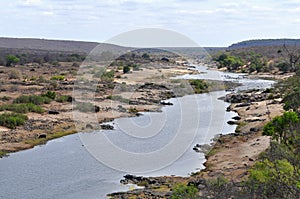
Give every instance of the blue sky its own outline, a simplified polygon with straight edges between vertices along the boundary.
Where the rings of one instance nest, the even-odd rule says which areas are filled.
[[[239,0],[147,0],[13,0],[0,0],[0,28],[1,26],[0,36],[5,37],[21,37],[76,40],[93,41],[101,42],[121,33],[140,28],[161,28],[175,31],[185,35],[195,41],[201,46],[227,46],[236,42],[249,39],[266,38],[300,38],[300,0],[249,0],[245,1]]]

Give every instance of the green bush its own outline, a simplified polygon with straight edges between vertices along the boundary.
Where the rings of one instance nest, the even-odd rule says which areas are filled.
[[[51,80],[62,81],[65,79],[65,76],[61,75],[55,75],[57,76],[53,76],[49,79]]]
[[[49,104],[52,100],[49,98],[44,96],[32,95],[22,95],[20,96],[13,101],[13,103],[18,103],[16,104],[23,103],[31,103],[37,105],[45,104]]]
[[[130,72],[130,67],[128,66],[124,66],[123,69],[123,73],[125,74],[129,72]]]
[[[0,115],[0,125],[12,129],[16,128],[16,127],[24,124],[28,119],[29,118],[25,115],[17,113],[4,113]]]
[[[194,186],[190,186],[180,183],[181,184],[177,184],[172,187],[172,192],[171,199],[195,199],[197,197],[198,189]]]
[[[72,96],[67,95],[64,95],[56,97],[56,101],[62,103],[68,102],[72,102],[73,99]]]
[[[264,126],[263,131],[263,135],[266,135],[274,137],[272,138],[278,140],[281,142],[287,143],[290,136],[290,129],[296,126],[299,122],[300,121],[298,115],[294,112],[285,112],[282,116],[278,116],[274,118]]]
[[[193,88],[195,93],[202,93],[206,91],[207,91],[208,87],[208,84],[203,80],[196,79],[194,80],[189,80],[190,83]]]
[[[54,100],[56,97],[56,92],[52,91],[48,91],[40,96],[45,97],[47,97]]]
[[[10,111],[18,113],[26,113],[30,112],[43,113],[44,111],[44,109],[39,106],[36,105],[31,103],[26,103],[28,104],[9,104],[1,105],[0,107],[0,111],[2,111],[7,110],[5,111]]]

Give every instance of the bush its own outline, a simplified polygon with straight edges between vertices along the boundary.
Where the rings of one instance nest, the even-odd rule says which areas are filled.
[[[129,72],[130,71],[130,67],[128,66],[124,66],[123,69],[123,73],[125,74]]]
[[[77,103],[75,109],[80,111],[81,112],[99,112],[100,110],[101,109],[97,106],[96,106],[89,102],[79,102],[81,103]]]
[[[68,102],[72,102],[73,99],[72,96],[66,95],[61,95],[63,96],[58,96],[56,99],[57,102],[63,103]]]
[[[51,99],[47,97],[43,96],[33,95],[22,95],[20,96],[13,101],[13,103],[18,103],[16,104],[23,103],[31,103],[37,105],[45,104],[49,104],[51,101]]]
[[[193,88],[195,93],[204,93],[202,92],[207,91],[208,87],[208,84],[203,80],[195,79],[197,80],[189,80],[190,83]]]
[[[180,183],[181,184],[177,184],[172,187],[172,192],[171,199],[195,199],[197,197],[198,189],[196,187],[192,186],[190,186]]]
[[[128,103],[127,104],[131,101],[130,100],[122,97],[123,96],[117,95],[110,95],[106,98],[114,101],[119,101],[124,103]]]
[[[16,127],[24,124],[28,119],[29,118],[25,115],[17,113],[4,113],[0,115],[0,125],[12,129],[16,128]]]
[[[18,113],[29,113],[27,112],[43,113],[44,111],[44,109],[39,106],[36,105],[31,103],[26,103],[28,104],[8,104],[0,106],[0,111],[5,111],[3,110],[10,111]]]
[[[52,76],[50,80],[63,81],[65,78],[65,76],[61,75],[55,75],[57,76]]]
[[[45,97],[47,97],[54,100],[56,97],[56,92],[52,91],[48,91],[40,96]]]
[[[14,55],[7,55],[6,58],[6,66],[10,66],[19,62],[21,60],[19,58]]]

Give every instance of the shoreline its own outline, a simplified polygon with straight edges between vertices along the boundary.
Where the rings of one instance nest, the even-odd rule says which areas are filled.
[[[229,134],[221,135],[213,141],[210,145],[204,146],[210,148],[205,155],[206,160],[204,164],[206,168],[200,171],[193,173],[188,177],[181,177],[180,183],[188,184],[203,179],[207,180],[211,179],[215,179],[221,176],[233,181],[238,182],[242,181],[248,175],[248,170],[255,162],[260,154],[268,148],[270,143],[270,137],[261,135],[262,129],[265,123],[275,116],[279,115],[284,111],[279,99],[262,99],[264,100],[250,102],[247,106],[242,101],[238,103],[230,102],[230,105],[226,111],[235,111],[238,115],[235,119],[232,124],[237,124],[235,132]],[[168,198],[170,195],[172,186],[178,183],[178,175],[176,180],[172,181],[172,176],[162,176],[155,178],[157,181],[161,181],[161,186],[148,185],[142,190],[137,190],[125,192],[120,192],[108,194],[108,197],[115,199],[125,197],[134,197],[147,198],[149,195],[153,197],[160,196],[157,198]],[[164,193],[157,193],[156,189],[160,189],[160,187],[165,189]],[[132,183],[136,183],[137,185],[141,182],[137,180],[138,181],[129,181]],[[165,178],[169,179],[169,184],[164,183]],[[139,179],[140,176],[134,176],[133,179]],[[274,110],[271,115],[269,109]],[[241,93],[250,92],[248,91],[243,91]],[[254,115],[259,115],[259,117],[254,117]],[[251,91],[257,94],[255,90]],[[128,180],[125,175],[125,181]]]

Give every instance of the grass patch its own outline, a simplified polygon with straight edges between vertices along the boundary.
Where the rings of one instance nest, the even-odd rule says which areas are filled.
[[[24,124],[28,119],[29,118],[25,115],[17,113],[4,113],[0,115],[0,126],[3,126],[11,129],[15,129],[16,127]]]
[[[57,76],[53,76],[49,79],[52,80],[59,81],[63,81],[65,78],[65,76],[61,75],[55,75]]]
[[[71,102],[72,102],[73,99],[72,96],[67,95],[64,95],[56,97],[56,101],[60,103]]]
[[[241,128],[247,125],[247,123],[245,122],[241,122],[241,124],[240,122],[236,128],[235,132],[238,133],[242,132],[241,131]]]
[[[2,150],[0,150],[0,158],[5,157],[3,156],[7,156],[7,152]]]
[[[76,103],[76,105],[75,109],[80,111],[81,112],[99,112],[100,110],[100,108],[89,102],[79,102],[81,103]]]
[[[127,103],[127,105],[130,101],[131,100],[121,97],[123,96],[117,95],[110,95],[106,98],[114,101],[119,101],[123,103]]]
[[[220,149],[216,149],[214,148],[208,152],[205,156],[208,157],[212,156],[216,154],[220,151]]]
[[[47,137],[45,138],[30,139],[23,142],[26,144],[32,145],[33,146],[45,144],[50,140],[59,138],[65,136],[70,135],[78,132],[75,130],[71,130],[67,131],[61,132],[56,132],[52,134],[47,134]]]
[[[0,111],[11,111],[17,113],[27,113],[29,112],[42,113],[46,111],[41,107],[37,105],[30,103],[26,103],[28,104],[9,104],[1,105],[0,107]]]
[[[53,100],[49,98],[50,97],[35,95],[22,95],[20,96],[13,101],[13,103],[17,104],[22,103],[31,103],[36,105],[47,104],[48,104]]]

